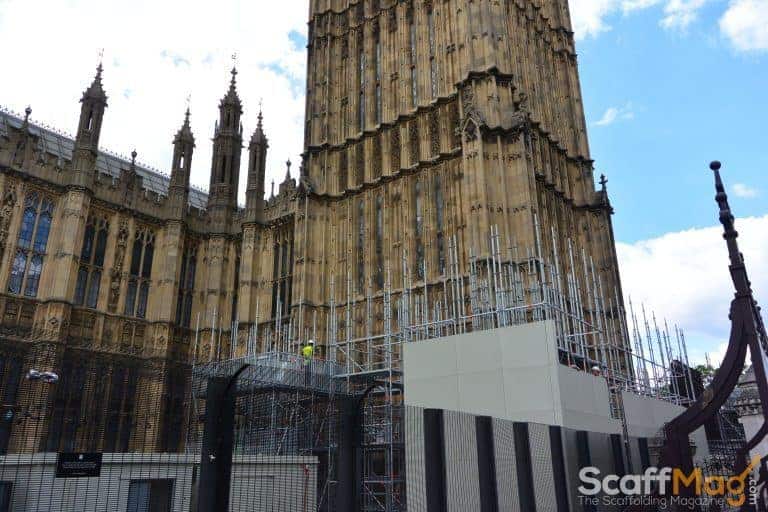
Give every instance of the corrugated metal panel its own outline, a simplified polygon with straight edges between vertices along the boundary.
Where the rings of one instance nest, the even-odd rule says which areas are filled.
[[[424,445],[424,433],[423,410],[420,408],[405,406],[405,451],[406,473],[406,495],[409,512],[422,512],[426,510]]]
[[[537,510],[546,511],[553,511],[557,510],[552,463],[552,454],[548,426],[534,423],[529,423],[529,440],[531,456],[531,461]]]
[[[500,512],[521,512],[518,497],[518,481],[513,429],[513,421],[493,418],[494,446],[496,457],[497,489]]]
[[[446,449],[446,483],[449,512],[463,512],[473,510],[480,510],[479,480],[477,454],[477,444],[475,416],[471,414],[451,411],[445,411],[444,416],[445,445]]]

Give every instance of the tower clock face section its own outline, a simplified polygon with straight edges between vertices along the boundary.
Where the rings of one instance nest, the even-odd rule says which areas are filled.
[[[503,260],[539,258],[560,266],[561,277],[572,270],[581,284],[592,280],[592,268],[603,289],[601,300],[612,308],[622,306],[610,217],[612,209],[604,190],[595,190],[567,1],[532,2],[410,1],[405,2],[318,0],[310,2],[303,181],[312,187],[303,216],[297,216],[295,253],[303,262],[294,273],[294,299],[327,305],[330,301],[360,303],[388,288],[430,290],[452,272],[467,276],[474,259],[482,269],[495,250]],[[372,327],[352,318],[353,339]],[[374,313],[373,332],[383,330],[384,315]]]

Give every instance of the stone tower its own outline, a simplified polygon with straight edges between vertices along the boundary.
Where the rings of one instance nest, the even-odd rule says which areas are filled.
[[[264,206],[266,161],[268,146],[268,140],[264,133],[263,124],[263,116],[260,110],[258,117],[257,127],[252,136],[249,145],[249,155],[248,172],[246,192],[246,217],[251,223],[262,216]]]
[[[226,232],[232,221],[237,205],[237,195],[239,180],[239,173],[242,145],[242,126],[240,119],[243,112],[241,103],[236,90],[236,78],[237,72],[234,67],[231,72],[231,78],[229,90],[219,104],[219,117],[214,130],[214,142],[209,190],[208,209],[212,222],[220,232]]]
[[[188,200],[192,157],[195,145],[195,140],[190,127],[190,112],[188,108],[185,114],[185,118],[183,123],[173,140],[173,153],[169,186],[169,199],[172,203],[173,215],[178,219],[182,219],[186,210]]]
[[[569,256],[569,251],[594,263],[604,294],[606,310],[622,304],[610,217],[611,209],[605,190],[595,190],[592,161],[589,154],[573,37],[566,0],[488,1],[314,0],[310,1],[304,168],[302,179],[311,192],[297,208],[296,239],[295,300],[308,307],[329,302],[331,279],[335,279],[336,300],[343,300],[348,281],[355,302],[371,293],[379,295],[387,278],[395,291],[408,281],[416,290],[437,285],[446,273],[450,240],[455,240],[459,272],[467,275],[471,253],[481,262],[491,254],[490,233],[496,231],[506,259],[512,246],[560,265],[560,276],[571,270],[584,281],[590,278]],[[359,319],[352,329],[363,329]]]

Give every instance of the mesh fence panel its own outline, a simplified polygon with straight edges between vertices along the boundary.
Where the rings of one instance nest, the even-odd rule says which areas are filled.
[[[133,512],[196,511],[199,494],[201,445],[206,411],[206,400],[201,379],[194,379],[191,366],[79,350],[46,343],[19,343],[0,339],[0,510],[20,511],[101,512],[115,510]],[[229,505],[231,511],[296,511],[329,510],[333,495],[332,452],[336,445],[337,420],[326,399],[276,386],[264,387],[259,377],[269,377],[273,369],[243,373],[235,388],[235,420]],[[297,370],[290,377],[298,382],[306,376]]]

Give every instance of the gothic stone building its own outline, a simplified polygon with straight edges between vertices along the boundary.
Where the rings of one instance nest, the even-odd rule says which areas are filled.
[[[499,239],[549,255],[559,253],[562,267],[568,267],[567,246],[593,261],[603,285],[604,304],[622,306],[607,194],[595,189],[567,0],[310,0],[304,156],[297,181],[288,176],[265,200],[265,165],[268,146],[261,120],[247,143],[247,158],[234,70],[229,89],[219,105],[208,194],[189,187],[189,174],[195,145],[188,114],[174,139],[168,177],[98,149],[102,122],[110,122],[101,70],[83,95],[77,132],[72,139],[7,112],[0,116],[0,327],[7,340],[44,340],[56,349],[53,367],[61,367],[72,352],[136,358],[159,369],[230,356],[233,336],[240,352],[257,322],[262,332],[290,325],[289,340],[297,344],[314,334],[323,348],[331,304],[351,302],[354,313],[334,326],[342,339],[382,332],[384,287],[396,297],[408,286],[418,291],[440,286],[454,251],[458,273],[468,276],[471,253],[481,261],[490,254],[490,230],[498,230]],[[144,412],[146,422],[162,432],[163,415]],[[30,448],[47,434],[42,433],[15,441]],[[246,205],[238,206],[237,193],[244,180]],[[167,379],[156,393],[173,394]],[[168,448],[160,433],[152,446]],[[130,434],[123,434],[123,448],[133,442]],[[578,268],[572,269],[583,280],[590,279]],[[117,383],[130,389],[129,377]]]

